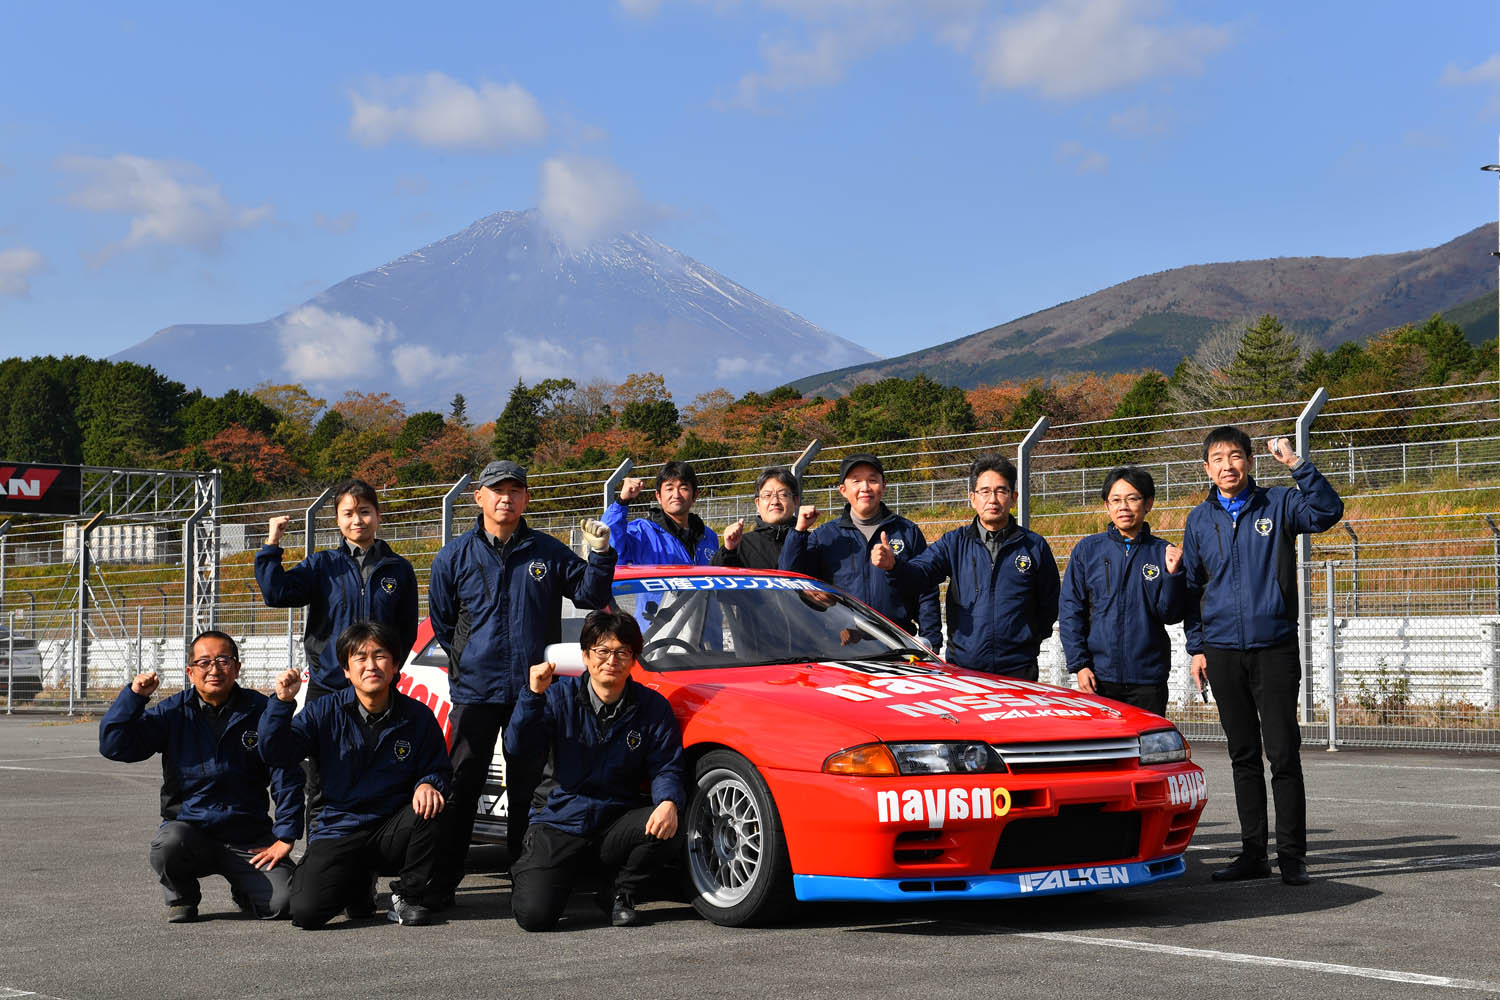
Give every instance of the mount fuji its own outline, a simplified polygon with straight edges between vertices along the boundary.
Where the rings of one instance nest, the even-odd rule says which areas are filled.
[[[703,264],[637,232],[574,248],[548,229],[533,212],[500,212],[392,262],[344,280],[278,317],[254,324],[173,325],[111,358],[151,365],[164,374],[213,395],[265,381],[301,383],[318,394],[336,397],[346,390],[390,392],[412,411],[443,410],[459,391],[478,420],[498,414],[518,378],[531,383],[546,377],[619,382],[632,372],[662,373],[679,406],[711,388],[767,390],[813,372],[869,362],[879,357],[766,300]]]

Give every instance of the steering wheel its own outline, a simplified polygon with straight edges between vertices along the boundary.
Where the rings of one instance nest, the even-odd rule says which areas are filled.
[[[698,652],[695,646],[686,640],[676,636],[669,636],[653,640],[644,646],[641,656],[642,661],[651,658],[654,653],[671,647],[678,646],[690,653]]]

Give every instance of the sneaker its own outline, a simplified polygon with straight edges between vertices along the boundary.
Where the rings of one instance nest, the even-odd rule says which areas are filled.
[[[198,918],[198,909],[196,905],[174,905],[169,908],[168,923],[183,923],[196,922]]]
[[[370,919],[374,916],[377,908],[376,899],[378,875],[371,873],[368,892],[365,898],[348,904],[345,909],[346,917],[352,920]]]
[[[420,926],[429,924],[431,920],[431,912],[424,906],[420,904],[407,902],[398,894],[393,893],[387,915],[390,921],[405,925]]]
[[[634,926],[640,923],[641,919],[639,913],[635,908],[632,897],[629,893],[622,890],[615,893],[610,912],[610,921],[612,925],[617,927]]]

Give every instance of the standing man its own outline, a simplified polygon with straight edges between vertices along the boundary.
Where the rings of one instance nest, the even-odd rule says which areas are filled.
[[[646,517],[627,521],[628,505],[641,494],[644,481],[639,478],[626,478],[621,485],[618,501],[609,505],[602,517],[621,564],[710,564],[718,547],[718,538],[691,509],[696,500],[697,482],[694,470],[688,462],[670,461],[659,472],[656,484],[658,507],[652,508]]]
[[[880,458],[867,452],[846,456],[841,463],[838,491],[846,503],[841,516],[812,530],[818,512],[815,505],[802,505],[781,553],[779,569],[804,573],[841,587],[912,634],[918,634],[936,654],[942,647],[942,624],[936,583],[903,589],[872,564],[872,550],[884,543],[893,559],[904,564],[920,556],[927,547],[925,536],[915,523],[890,511],[883,502],[885,475]]]
[[[905,594],[932,592],[947,578],[948,661],[973,670],[1037,681],[1039,645],[1051,634],[1058,614],[1059,576],[1049,544],[1041,536],[1017,524],[1010,514],[1017,472],[1009,460],[995,453],[976,457],[969,470],[969,496],[976,518],[968,525],[948,532],[928,549],[908,560],[897,560],[893,545],[885,538],[871,550],[871,564],[884,570]]]
[[[1062,583],[1059,629],[1069,671],[1075,675],[1078,689],[1137,706],[1162,716],[1166,710],[1172,649],[1164,626],[1183,620],[1186,591],[1181,566],[1181,549],[1152,534],[1145,518],[1154,505],[1154,480],[1147,471],[1134,465],[1114,468],[1106,477],[1101,492],[1112,527],[1075,544]]]
[[[340,634],[335,651],[345,666],[347,686],[335,695],[311,702],[293,717],[300,673],[290,668],[277,678],[275,693],[259,722],[260,752],[268,763],[291,768],[308,756],[320,762],[324,779],[324,808],[291,884],[292,923],[304,929],[320,928],[345,907],[362,908],[373,880],[385,869],[398,869],[401,877],[391,885],[389,920],[415,926],[431,922],[427,901],[439,846],[438,814],[443,810],[452,774],[441,728],[427,706],[394,689],[401,663],[400,637],[389,625],[359,621]]]
[[[579,865],[591,859],[613,873],[612,890],[599,894],[614,927],[639,924],[635,901],[653,873],[680,851],[679,817],[685,802],[681,735],[667,699],[630,678],[631,666],[642,650],[642,634],[632,615],[598,610],[587,617],[580,639],[588,676],[555,678],[553,662],[534,665],[504,738],[507,753],[547,758],[550,774],[527,834],[525,850],[514,867],[512,910],[518,925],[529,931],[552,929],[564,911]]]
[[[550,534],[531,530],[523,516],[530,500],[525,468],[504,460],[489,463],[480,475],[474,497],[481,511],[474,528],[444,545],[432,564],[429,594],[430,622],[449,659],[454,790],[447,820],[436,904],[446,906],[462,878],[477,805],[502,726],[508,724],[518,696],[527,688],[531,664],[541,661],[546,645],[560,641],[563,597],[586,610],[608,606],[616,555],[610,546],[608,529],[598,520],[582,521],[582,533],[590,550],[587,562]],[[507,811],[507,843],[512,864],[520,854],[531,800],[543,762],[504,753]]]
[[[1257,486],[1251,475],[1251,441],[1242,429],[1226,425],[1209,432],[1203,444],[1204,472],[1213,485],[1207,497],[1189,513],[1185,528],[1183,561],[1188,592],[1185,628],[1192,674],[1200,689],[1209,682],[1219,705],[1220,720],[1226,734],[1242,838],[1241,852],[1229,865],[1212,873],[1216,882],[1269,877],[1268,824],[1262,740],[1270,767],[1276,814],[1277,856],[1283,883],[1307,885],[1305,795],[1300,758],[1300,730],[1296,713],[1301,674],[1298,634],[1295,535],[1329,530],[1343,517],[1343,503],[1334,489],[1314,467],[1294,453],[1286,437],[1268,442],[1271,455],[1290,469],[1299,489]]]
[[[777,569],[786,538],[795,520],[800,497],[800,487],[792,471],[781,465],[765,468],[758,478],[755,489],[756,519],[750,531],[746,531],[743,518],[728,526],[722,537],[722,543],[712,560],[714,565],[760,569]]]
[[[201,897],[199,878],[221,874],[230,883],[233,901],[244,911],[264,920],[288,916],[293,864],[288,857],[303,824],[303,773],[296,765],[268,767],[259,754],[257,727],[268,698],[236,684],[240,666],[236,642],[224,632],[206,630],[193,641],[187,666],[189,687],[148,709],[147,705],[160,680],[154,671],[139,673],[117,698],[99,725],[100,752],[108,759],[124,762],[142,761],[159,752],[162,756],[161,825],[152,841],[149,858],[163,888],[170,923],[196,921]],[[267,814],[267,785],[277,806],[274,825]]]

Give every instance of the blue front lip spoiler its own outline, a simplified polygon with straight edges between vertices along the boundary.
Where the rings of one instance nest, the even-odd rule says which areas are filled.
[[[934,878],[883,879],[794,874],[793,881],[796,899],[807,902],[832,901],[909,902],[927,899],[1007,899],[1092,891],[1107,888],[1140,886],[1179,876],[1186,871],[1182,854],[1140,863],[1070,867],[1020,873]]]

